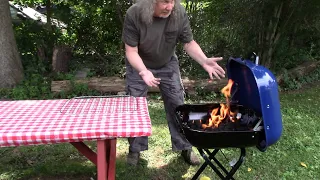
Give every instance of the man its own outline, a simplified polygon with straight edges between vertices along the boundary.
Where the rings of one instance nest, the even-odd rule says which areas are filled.
[[[124,23],[122,38],[125,44],[126,56],[126,90],[128,94],[136,97],[143,96],[147,96],[147,91],[148,87],[159,87],[163,98],[171,138],[172,150],[176,151],[180,151],[185,161],[192,165],[196,165],[200,164],[200,160],[194,153],[190,144],[179,131],[178,125],[175,119],[175,108],[184,103],[184,93],[180,73],[178,60],[175,52],[175,48],[178,41],[184,44],[185,51],[205,69],[209,73],[210,79],[213,79],[213,74],[217,78],[224,77],[225,73],[223,69],[216,63],[223,58],[207,58],[198,44],[194,41],[188,18],[184,9],[179,0],[139,0],[136,4],[132,5],[127,11]],[[148,146],[148,137],[128,138],[130,146],[127,158],[127,163],[131,165],[137,165],[141,151],[147,150]]]

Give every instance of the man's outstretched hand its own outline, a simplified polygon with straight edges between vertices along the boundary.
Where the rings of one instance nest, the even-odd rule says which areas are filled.
[[[162,79],[158,78],[155,78],[152,73],[152,72],[148,70],[144,70],[140,72],[139,73],[139,74],[147,85],[150,87],[158,87],[159,83],[160,85],[160,80]]]
[[[217,64],[217,61],[219,61],[223,59],[222,57],[210,57],[212,58],[207,58],[202,65],[203,68],[208,72],[210,79],[213,79],[213,75],[218,79],[224,78],[225,76],[225,72],[222,67]]]

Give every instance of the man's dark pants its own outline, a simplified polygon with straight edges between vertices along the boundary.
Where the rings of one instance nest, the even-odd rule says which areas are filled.
[[[191,149],[192,146],[190,144],[179,131],[178,125],[175,119],[175,108],[180,105],[184,103],[184,92],[181,80],[179,65],[177,58],[173,56],[169,62],[166,65],[159,69],[149,69],[153,74],[155,78],[161,78],[159,87],[164,103],[166,113],[166,117],[169,129],[171,136],[172,150],[176,151],[180,150],[184,150]],[[127,94],[136,97],[146,97],[147,95],[148,87],[143,80],[136,70],[126,61],[126,88]],[[148,137],[137,137],[135,138],[129,138],[128,140],[130,145],[129,150],[131,152],[139,152],[148,149]]]

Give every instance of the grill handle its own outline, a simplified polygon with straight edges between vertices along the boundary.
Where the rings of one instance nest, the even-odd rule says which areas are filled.
[[[255,63],[257,65],[259,65],[259,56],[254,52],[253,52],[249,54],[248,59],[249,59]]]

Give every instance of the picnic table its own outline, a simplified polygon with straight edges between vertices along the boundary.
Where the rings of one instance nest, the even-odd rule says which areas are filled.
[[[5,147],[35,145],[65,143],[71,143],[80,153],[86,157],[97,166],[97,176],[98,180],[115,179],[116,145],[116,139],[130,137],[151,136],[151,125],[146,98],[129,96],[93,97],[86,97],[78,97],[70,99],[42,100],[28,100],[6,101],[0,101],[0,147]],[[84,141],[97,141],[97,150],[95,152],[86,145]]]

